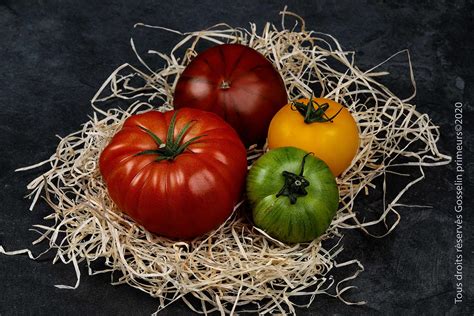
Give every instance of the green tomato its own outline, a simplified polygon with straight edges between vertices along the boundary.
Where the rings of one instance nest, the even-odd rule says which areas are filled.
[[[308,242],[323,234],[329,226],[338,208],[339,200],[338,188],[334,177],[327,165],[320,159],[300,149],[292,147],[284,147],[271,150],[259,158],[250,169],[247,179],[247,195],[252,207],[253,220],[256,226],[262,229],[271,236],[283,242],[290,243]]]

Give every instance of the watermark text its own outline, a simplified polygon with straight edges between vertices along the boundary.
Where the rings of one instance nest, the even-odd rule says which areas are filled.
[[[464,171],[463,162],[463,104],[457,101],[454,105],[454,117],[455,139],[455,157],[454,161],[456,170],[454,182],[455,190],[455,202],[454,206],[455,220],[454,222],[455,226],[455,241],[454,245],[455,249],[455,259],[454,263],[455,267],[455,275],[454,273],[456,291],[455,293],[454,304],[462,303],[463,299],[463,220],[463,191],[464,193],[463,182]]]

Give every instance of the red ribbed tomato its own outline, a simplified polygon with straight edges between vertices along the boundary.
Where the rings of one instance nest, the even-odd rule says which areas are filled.
[[[122,128],[112,139],[100,156],[99,167],[108,189],[110,196],[120,210],[126,213],[136,221],[150,231],[166,237],[188,239],[202,234],[220,225],[231,213],[241,194],[247,169],[246,150],[234,129],[215,114],[195,109],[184,108],[178,111],[162,112],[152,111],[132,116],[126,120]]]
[[[223,44],[211,48],[201,53],[187,66],[177,82],[174,98],[174,108],[188,107],[188,106],[216,113],[232,125],[236,130],[246,145],[264,142],[270,121],[276,112],[287,103],[287,95],[284,83],[280,75],[265,57],[253,49],[243,45],[235,44]]]

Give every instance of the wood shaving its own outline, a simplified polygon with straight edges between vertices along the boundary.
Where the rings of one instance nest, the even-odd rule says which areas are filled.
[[[351,287],[346,282],[355,278],[364,268],[357,259],[339,263],[337,256],[343,249],[341,242],[344,230],[355,228],[375,237],[383,237],[394,229],[401,218],[396,208],[408,205],[402,202],[402,196],[424,177],[424,167],[445,165],[452,159],[438,151],[439,130],[426,114],[421,114],[411,102],[416,91],[409,51],[400,51],[372,69],[362,70],[356,65],[354,52],[344,50],[335,38],[327,34],[306,30],[302,18],[284,9],[281,28],[267,22],[260,33],[252,22],[247,30],[220,24],[202,31],[186,33],[138,23],[137,28],[153,28],[176,33],[181,39],[169,54],[150,50],[151,57],[163,59],[164,66],[160,69],[151,69],[140,56],[132,39],[131,44],[141,67],[125,64],[117,68],[103,84],[92,99],[93,114],[80,130],[60,139],[56,152],[46,161],[20,170],[26,170],[49,164],[51,168],[28,185],[33,208],[41,195],[55,212],[45,218],[55,222],[48,225],[34,225],[41,236],[34,244],[48,240],[50,250],[56,251],[54,262],[73,263],[78,280],[74,286],[57,285],[61,288],[78,288],[80,280],[79,264],[86,262],[89,275],[111,272],[112,284],[127,284],[157,298],[158,312],[177,300],[182,300],[195,312],[207,314],[216,311],[227,314],[246,312],[296,314],[296,307],[309,306],[318,294],[332,295],[349,304],[362,304],[366,302],[351,302],[344,295]],[[249,223],[247,209],[240,203],[230,218],[215,231],[189,242],[171,240],[153,235],[119,212],[109,197],[98,168],[98,158],[103,149],[129,116],[159,107],[161,111],[172,110],[173,93],[179,74],[198,52],[196,46],[202,44],[240,43],[256,49],[271,61],[283,77],[290,100],[311,96],[313,88],[321,97],[331,98],[348,107],[358,123],[361,138],[360,151],[350,167],[337,179],[340,190],[340,208],[330,227],[324,235],[310,243],[286,245],[272,238]],[[401,100],[377,79],[389,73],[378,69],[397,55],[405,55],[414,91],[410,97]],[[383,206],[376,219],[364,221],[366,211],[357,203],[358,197],[370,194],[374,190],[383,191]],[[387,174],[399,172],[402,167],[410,167],[407,186],[388,202],[386,192],[390,191]],[[333,270],[348,266],[353,274],[343,279],[335,280]],[[266,149],[252,146],[247,153],[250,162],[259,157]],[[0,246],[0,253],[13,255],[25,253],[34,258],[29,249],[8,252]],[[99,259],[105,260],[103,269],[93,270],[90,264]],[[130,104],[126,109],[114,108],[104,110],[105,104]],[[376,234],[369,229],[383,225],[383,234]],[[291,29],[284,27],[288,20],[297,21]],[[295,297],[306,297],[306,303],[295,302]],[[381,178],[382,187],[376,185],[376,178]],[[136,85],[137,77],[142,84]]]

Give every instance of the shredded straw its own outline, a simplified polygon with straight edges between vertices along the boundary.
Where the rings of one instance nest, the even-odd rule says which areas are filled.
[[[362,304],[366,302],[350,302],[344,293],[352,287],[346,284],[363,270],[363,266],[357,259],[341,262],[336,258],[343,249],[341,239],[345,229],[357,228],[374,237],[381,237],[391,232],[399,222],[400,218],[397,208],[408,205],[402,203],[402,196],[424,177],[423,167],[445,165],[452,159],[438,151],[439,130],[431,121],[428,115],[418,112],[410,102],[416,91],[409,53],[405,50],[397,53],[373,68],[364,71],[356,66],[354,52],[344,51],[338,41],[330,35],[306,30],[303,19],[285,9],[282,13],[282,29],[268,22],[260,33],[252,22],[249,29],[233,28],[223,23],[199,32],[183,33],[159,27],[141,24],[135,26],[175,32],[181,39],[169,54],[149,50],[150,58],[162,58],[165,67],[152,70],[139,55],[132,39],[131,45],[141,64],[138,68],[127,63],[118,67],[102,85],[92,100],[93,114],[80,130],[60,139],[56,152],[44,162],[17,171],[26,170],[49,164],[51,169],[29,183],[32,210],[41,195],[54,211],[47,219],[55,223],[34,226],[41,236],[34,244],[47,240],[50,249],[57,251],[53,262],[73,263],[78,280],[74,286],[56,285],[60,288],[73,289],[79,287],[80,275],[79,264],[85,261],[89,269],[89,275],[111,272],[112,284],[128,284],[157,298],[158,312],[177,300],[182,300],[194,311],[205,314],[216,311],[227,314],[246,312],[294,314],[297,306],[309,306],[318,294],[334,296],[348,304]],[[197,44],[241,43],[252,47],[267,57],[282,75],[291,100],[310,96],[313,90],[322,97],[332,98],[348,107],[359,124],[361,141],[360,149],[350,168],[338,178],[340,193],[340,209],[325,235],[310,243],[286,245],[273,239],[249,223],[247,210],[240,203],[231,217],[215,231],[189,242],[169,240],[149,233],[119,211],[109,197],[98,169],[98,159],[102,150],[130,115],[158,108],[163,111],[172,109],[172,95],[178,76],[197,53]],[[406,56],[413,90],[409,98],[401,99],[378,81],[378,77],[389,74],[378,69],[398,55]],[[357,204],[356,197],[369,195],[377,189],[383,195],[380,212],[375,219],[364,220],[368,213]],[[387,192],[391,192],[387,180],[388,173],[406,176],[408,185],[388,201]],[[249,148],[248,158],[251,162],[263,153],[265,148]],[[29,249],[7,252],[0,245],[0,252],[13,255],[25,253],[34,258]],[[349,277],[333,277],[334,272],[341,267],[351,272]],[[126,109],[114,108],[106,110],[101,107],[113,103],[128,104]],[[91,264],[101,258],[102,270],[94,270]],[[382,227],[384,233],[376,234],[370,227]],[[290,19],[296,22],[290,30],[284,24]],[[400,174],[400,170],[406,170],[407,174]]]

